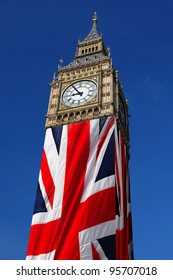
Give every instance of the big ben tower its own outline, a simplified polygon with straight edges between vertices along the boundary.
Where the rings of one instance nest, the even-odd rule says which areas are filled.
[[[129,180],[129,140],[128,107],[127,101],[124,96],[121,84],[119,80],[118,71],[114,70],[109,48],[105,48],[102,37],[97,30],[97,16],[94,12],[91,30],[86,38],[78,42],[74,59],[69,65],[63,66],[61,62],[51,84],[50,98],[46,118],[46,130],[34,210],[27,252],[27,259],[89,260],[126,259],[133,259],[131,215]]]

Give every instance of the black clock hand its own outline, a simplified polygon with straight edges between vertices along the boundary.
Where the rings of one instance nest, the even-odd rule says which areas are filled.
[[[71,86],[78,92],[76,94],[72,94],[72,96],[78,95],[82,96],[83,92],[79,92],[77,88],[73,85]]]
[[[72,96],[78,95],[82,96],[83,94],[83,92],[78,92],[80,93],[73,93]]]

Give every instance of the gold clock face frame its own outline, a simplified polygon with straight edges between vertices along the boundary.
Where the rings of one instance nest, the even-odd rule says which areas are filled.
[[[98,88],[96,83],[91,80],[87,79],[89,80],[83,80],[77,81],[71,84],[63,91],[62,96],[62,100],[64,104],[70,107],[76,107],[81,106],[86,104],[94,98],[98,92]]]

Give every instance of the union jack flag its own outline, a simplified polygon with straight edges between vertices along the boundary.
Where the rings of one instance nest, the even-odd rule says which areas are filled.
[[[129,177],[127,153],[127,149],[120,131],[118,128],[115,116],[110,116],[98,119],[65,125],[61,127],[48,128],[46,131],[44,147],[39,175],[38,184],[27,253],[27,259],[91,260],[124,259],[133,259],[131,216],[129,184]]]

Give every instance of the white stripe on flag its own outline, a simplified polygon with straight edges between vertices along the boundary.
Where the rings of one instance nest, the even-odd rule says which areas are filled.
[[[80,259],[92,259],[92,242],[100,238],[105,237],[110,235],[115,234],[116,230],[116,220],[110,220],[112,221],[105,222],[89,228],[80,232],[79,231],[79,236],[80,254]]]
[[[36,256],[32,255],[26,257],[26,260],[53,260],[54,258],[54,257],[56,250],[53,250],[53,251],[46,254],[41,254]]]
[[[87,180],[85,182],[85,188],[83,194],[81,198],[81,202],[83,202],[90,196],[102,190],[110,187],[115,186],[115,176],[110,176],[105,179],[106,180],[103,179],[105,186],[102,182],[100,185],[100,182],[103,180],[99,180],[99,183],[95,183],[97,176],[105,154],[106,150],[108,144],[114,129],[114,127],[111,127],[106,137],[99,154],[97,160],[96,159],[97,149],[97,145],[94,146],[96,147],[90,151],[93,152],[92,156],[90,156],[89,162],[87,168],[87,174],[90,173],[90,178],[88,174],[87,176]],[[91,170],[92,167],[92,172]],[[91,175],[92,173],[92,177]]]
[[[64,126],[62,131],[61,142],[59,153],[59,163],[58,161],[59,166],[56,168],[55,179],[54,177],[55,190],[54,197],[53,208],[61,208],[62,210],[62,206],[64,187],[65,176],[66,166],[66,161],[67,143],[67,126]],[[61,216],[61,213],[60,214]]]
[[[59,217],[60,219],[62,209],[61,208],[60,206],[59,208],[55,208],[50,210],[51,211],[45,212],[43,212],[35,213],[32,218],[32,225],[39,224],[44,224],[58,219]]]

